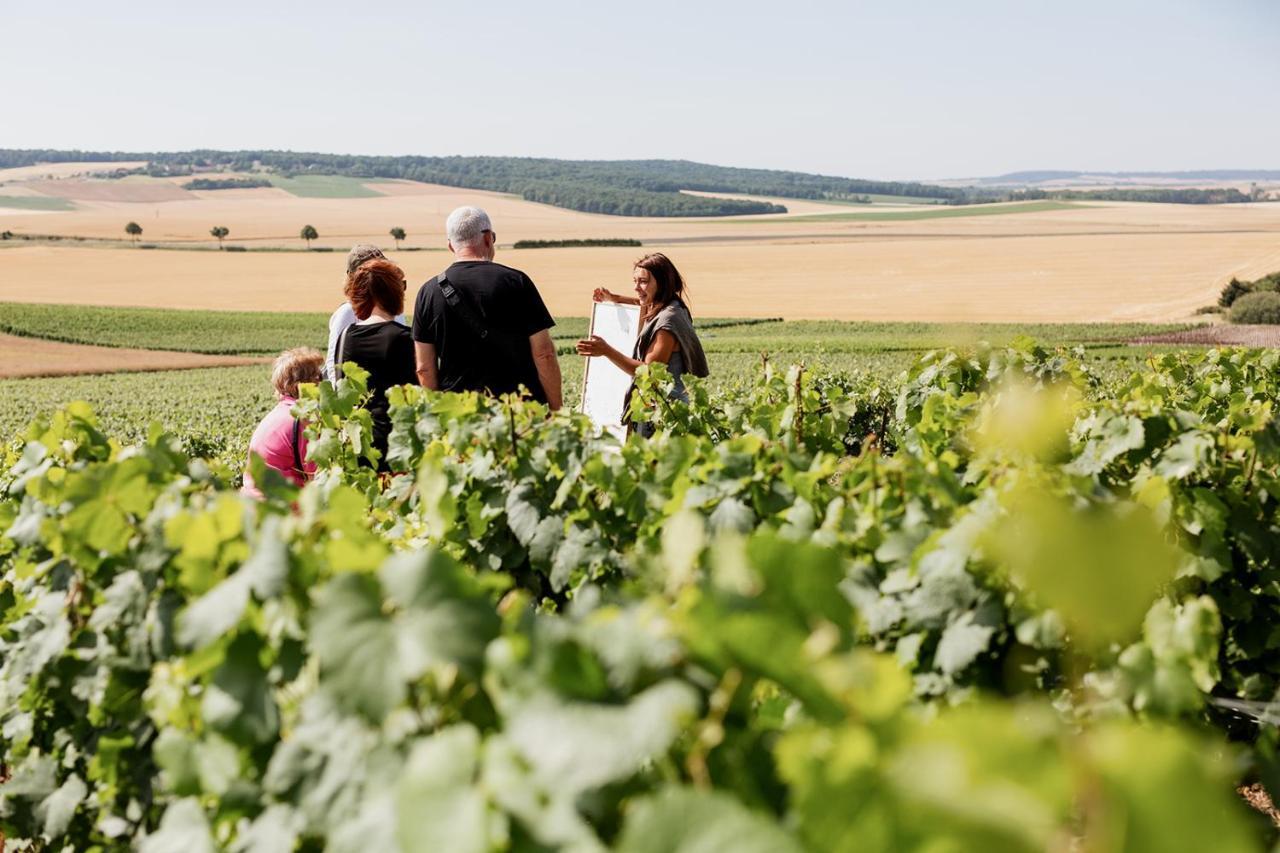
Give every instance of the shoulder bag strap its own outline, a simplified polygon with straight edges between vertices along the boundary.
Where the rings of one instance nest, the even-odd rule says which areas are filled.
[[[452,283],[448,281],[446,273],[442,272],[437,277],[437,283],[446,302],[481,340],[488,339],[489,331],[461,297]]]
[[[302,430],[302,421],[298,418],[294,418],[292,426],[292,435],[291,440],[294,468],[298,475],[304,479],[306,477],[300,449],[300,442]]]

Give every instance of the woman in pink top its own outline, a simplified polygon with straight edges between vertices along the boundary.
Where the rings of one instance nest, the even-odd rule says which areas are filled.
[[[278,471],[288,480],[300,486],[315,472],[315,464],[305,461],[307,446],[302,427],[291,414],[300,383],[320,383],[325,356],[314,348],[300,347],[283,352],[274,363],[272,378],[278,401],[274,409],[265,416],[256,429],[249,444],[250,460],[254,454],[261,457],[267,466]],[[246,467],[242,493],[257,498],[262,497]]]

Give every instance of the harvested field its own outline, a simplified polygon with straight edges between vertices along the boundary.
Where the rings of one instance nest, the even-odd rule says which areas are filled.
[[[487,207],[500,237],[500,261],[528,269],[557,315],[581,315],[587,311],[586,295],[597,285],[629,290],[630,263],[642,251],[665,250],[690,279],[695,311],[710,315],[860,320],[1056,322],[1185,320],[1213,300],[1229,277],[1251,278],[1280,269],[1280,203],[1210,206],[1103,203],[1076,206],[1010,205],[973,209],[930,206],[862,212],[856,206],[803,202],[794,214],[716,219],[631,218],[586,214],[528,202],[515,196],[400,181],[314,183],[313,191],[385,193],[368,198],[301,198],[279,189],[186,192],[170,179],[79,182],[115,186],[118,191],[159,186],[188,197],[160,204],[83,200],[66,212],[6,211],[3,228],[17,232],[122,240],[124,222],[138,220],[148,243],[216,248],[208,229],[215,223],[230,228],[229,247],[302,249],[297,231],[306,223],[319,229],[318,247],[343,251],[358,240],[388,245],[392,225],[407,229],[406,249],[444,249],[443,220],[460,203]],[[0,300],[244,310],[328,311],[341,297],[341,257],[320,253],[152,252],[9,242],[0,253]],[[520,239],[582,239],[614,237],[641,239],[645,248],[544,249],[524,252],[502,248]],[[449,262],[443,251],[398,254],[412,282],[422,282]],[[826,206],[835,216],[807,222],[813,208]],[[909,216],[948,214],[941,218],[895,221],[900,212]]]
[[[147,161],[113,162],[103,161],[101,162],[69,162],[42,164],[0,170],[0,183],[49,178],[64,178],[114,172],[119,169],[130,170],[147,166]]]
[[[983,238],[1059,234],[1176,233],[1191,235],[1237,231],[1271,231],[1280,237],[1280,203],[1214,206],[1101,203],[1055,210],[908,221],[867,220],[864,214],[896,212],[886,208],[774,199],[793,208],[793,213],[725,219],[633,218],[588,214],[532,203],[511,195],[399,181],[370,181],[367,190],[385,195],[366,198],[300,198],[279,190],[238,190],[191,194],[171,181],[154,181],[186,195],[185,199],[140,209],[124,202],[82,201],[76,210],[57,215],[6,216],[6,227],[18,232],[116,238],[125,221],[136,219],[146,227],[148,240],[211,242],[207,231],[214,222],[231,228],[231,243],[296,246],[300,226],[312,223],[322,235],[316,245],[346,247],[359,240],[387,241],[387,230],[394,225],[408,230],[408,247],[444,248],[443,221],[452,209],[463,204],[479,204],[491,213],[502,244],[509,245],[518,239],[580,239],[625,236],[655,244],[726,241],[880,240],[922,236]],[[823,209],[832,214],[858,214],[864,218],[803,221]],[[125,187],[139,180],[129,180],[113,183]]]
[[[167,370],[228,366],[240,366],[264,363],[266,359],[203,355],[190,353],[116,348],[69,344],[0,334],[0,378],[11,378]]]
[[[1280,326],[1270,325],[1250,325],[1212,324],[1186,330],[1138,337],[1133,339],[1130,343],[1139,344],[1154,344],[1265,347],[1280,347]]]
[[[588,311],[590,291],[597,286],[629,290],[631,264],[639,251],[667,249],[689,281],[694,312],[699,315],[808,319],[1026,322],[1169,321],[1189,318],[1197,308],[1215,301],[1223,281],[1233,275],[1248,279],[1280,268],[1280,243],[1274,234],[1243,231],[1198,235],[1194,240],[1178,234],[1128,234],[1007,237],[995,239],[913,236],[856,242],[647,245],[644,250],[625,248],[502,250],[497,260],[529,272],[555,315],[580,316]],[[0,250],[0,301],[241,310],[330,311],[341,299],[344,260],[339,253],[233,253],[23,246]],[[444,252],[390,253],[417,285],[450,263]]]
[[[192,199],[193,194],[172,182],[158,179],[123,180],[94,180],[64,179],[60,180],[41,180],[25,182],[23,186],[48,196],[81,201],[95,201],[141,203],[165,202]]]
[[[187,190],[190,194],[200,199],[209,200],[235,201],[242,203],[265,199],[281,199],[290,198],[291,194],[285,190],[275,187],[254,187],[252,188],[243,188],[216,190]]]

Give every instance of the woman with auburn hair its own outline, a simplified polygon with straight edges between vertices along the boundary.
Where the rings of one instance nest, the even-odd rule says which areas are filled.
[[[376,257],[362,263],[348,275],[344,291],[357,319],[355,323],[342,332],[335,347],[335,371],[341,376],[343,363],[353,362],[369,373],[368,386],[370,397],[365,404],[373,420],[373,446],[383,454],[378,469],[386,470],[386,454],[391,425],[386,390],[399,385],[417,384],[413,341],[410,328],[394,319],[403,312],[406,288],[405,276],[400,267],[382,257]]]
[[[691,314],[685,302],[686,285],[675,265],[663,253],[653,253],[636,260],[633,269],[634,297],[620,295],[603,288],[596,288],[592,297],[598,302],[608,301],[641,306],[640,330],[635,347],[630,356],[621,353],[597,335],[576,342],[577,353],[587,357],[604,357],[632,376],[642,364],[664,363],[675,381],[674,397],[687,400],[682,378],[685,373],[704,378],[709,374],[706,358],[693,325]],[[642,424],[636,430],[643,435],[651,435],[652,429]]]
[[[320,382],[325,356],[318,351],[305,346],[284,351],[275,361],[272,372],[272,382],[277,398],[277,404],[263,419],[253,434],[249,446],[250,460],[254,454],[261,457],[267,466],[278,471],[288,480],[300,486],[314,473],[315,465],[306,461],[307,443],[303,434],[304,424],[292,415],[291,410],[296,402],[299,384]],[[263,496],[246,467],[242,493],[259,499]]]

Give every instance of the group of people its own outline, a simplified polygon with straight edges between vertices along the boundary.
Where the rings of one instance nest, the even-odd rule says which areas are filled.
[[[372,244],[356,245],[348,255],[344,302],[330,317],[327,353],[304,347],[284,351],[275,362],[271,379],[279,402],[252,434],[249,452],[299,486],[315,471],[308,461],[304,425],[291,414],[301,384],[341,379],[343,364],[355,363],[369,374],[367,407],[373,424],[372,442],[385,460],[391,425],[386,390],[411,383],[435,390],[523,394],[557,411],[563,403],[561,372],[550,330],[555,324],[532,280],[523,272],[495,262],[496,236],[489,216],[477,207],[461,207],[450,213],[445,226],[453,264],[419,288],[409,323],[404,315],[407,283],[404,271]],[[682,375],[707,376],[708,366],[687,305],[684,280],[667,256],[654,252],[637,260],[633,269],[634,297],[597,287],[593,299],[640,306],[640,332],[632,353],[621,352],[596,335],[577,341],[577,353],[587,357],[603,357],[633,376],[640,365],[662,361],[674,378],[676,395],[683,395]],[[250,472],[246,470],[244,491],[259,494]]]

